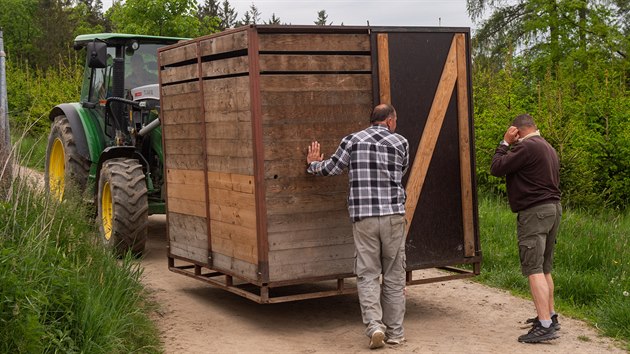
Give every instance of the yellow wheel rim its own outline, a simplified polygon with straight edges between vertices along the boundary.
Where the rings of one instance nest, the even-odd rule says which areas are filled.
[[[111,239],[112,233],[113,206],[111,190],[109,182],[108,181],[104,183],[102,193],[101,202],[102,218],[102,222],[105,240],[109,241]]]
[[[61,201],[63,197],[65,182],[65,153],[62,141],[58,137],[54,141],[50,155],[48,170],[49,170],[49,187],[51,192],[55,198]]]

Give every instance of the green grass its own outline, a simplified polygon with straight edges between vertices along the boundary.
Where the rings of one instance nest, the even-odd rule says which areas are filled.
[[[142,272],[138,261],[129,256],[119,260],[98,244],[90,211],[81,202],[73,201],[55,202],[16,179],[9,194],[0,198],[0,353],[159,353],[161,349],[158,332],[148,315],[154,308],[139,280]]]
[[[46,152],[48,140],[47,139],[48,136],[43,134],[39,136],[32,136],[29,134],[24,134],[20,135],[12,134],[12,142],[14,146],[17,146],[16,151],[18,163],[21,165],[43,172],[45,168]]]
[[[630,214],[609,212],[592,215],[585,212],[565,209],[559,233],[555,256],[554,275],[556,307],[561,313],[586,320],[601,330],[605,335],[624,340],[630,349],[630,252]],[[475,279],[489,285],[510,290],[517,294],[529,297],[529,290],[526,278],[521,275],[519,265],[515,218],[504,200],[482,194],[479,199],[479,209],[481,244],[483,255],[483,262],[481,275]]]

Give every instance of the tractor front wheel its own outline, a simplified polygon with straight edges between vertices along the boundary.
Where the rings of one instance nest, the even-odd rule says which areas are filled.
[[[130,250],[134,255],[139,255],[143,252],[147,238],[148,222],[148,202],[145,176],[141,164],[136,159],[117,158],[106,161],[103,165],[99,176],[97,203],[100,235],[105,245],[115,250],[118,255],[123,255]]]
[[[76,192],[81,193],[85,191],[87,183],[90,165],[89,161],[79,154],[76,144],[75,137],[69,122],[65,116],[57,116],[52,124],[47,146],[45,172],[45,187],[57,200],[61,201],[68,190],[70,185],[77,188]]]

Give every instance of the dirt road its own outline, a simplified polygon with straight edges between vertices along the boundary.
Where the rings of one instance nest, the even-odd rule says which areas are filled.
[[[408,288],[405,326],[407,342],[397,347],[387,346],[374,352],[367,349],[368,339],[363,334],[357,296],[352,295],[269,305],[260,305],[197,280],[168,271],[167,266],[164,216],[151,216],[150,221],[150,237],[143,263],[145,267],[144,282],[162,308],[156,316],[167,353],[337,353],[360,352],[441,353],[627,353],[608,339],[598,336],[596,331],[579,321],[561,317],[561,339],[537,345],[517,343],[516,338],[527,331],[520,328],[524,319],[531,317],[534,311],[530,301],[514,297],[505,292],[468,281],[461,280],[425,285],[419,285]]]

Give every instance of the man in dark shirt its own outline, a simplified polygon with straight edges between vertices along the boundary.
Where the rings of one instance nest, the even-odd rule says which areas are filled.
[[[554,308],[554,285],[551,273],[556,239],[562,212],[560,201],[559,176],[559,160],[555,150],[540,134],[531,116],[524,114],[515,118],[495,152],[491,166],[491,173],[495,176],[505,176],[509,203],[512,211],[517,213],[517,233],[522,274],[528,277],[531,293],[537,313],[537,317],[526,321],[534,325],[528,333],[517,338],[520,342],[533,343],[551,340],[558,338],[556,331],[560,328]]]
[[[356,251],[355,271],[363,321],[366,326],[366,334],[370,339],[369,347],[373,349],[383,346],[383,342],[394,345],[404,342],[403,322],[405,310],[405,236],[406,222],[404,216],[406,194],[401,180],[409,165],[408,142],[404,137],[395,133],[397,117],[394,108],[387,104],[381,104],[374,108],[371,118],[371,126],[363,130],[344,137],[336,151],[329,159],[325,160],[320,152],[320,144],[314,140],[309,147],[307,157],[308,173],[321,176],[337,175],[347,168],[349,172],[349,187],[348,208],[353,227],[354,240]],[[383,279],[382,290],[379,279],[382,273]]]

